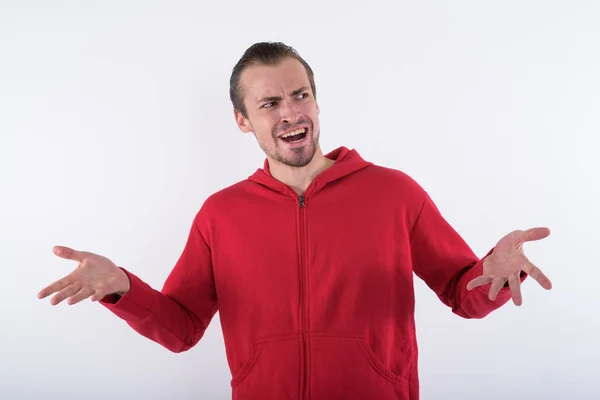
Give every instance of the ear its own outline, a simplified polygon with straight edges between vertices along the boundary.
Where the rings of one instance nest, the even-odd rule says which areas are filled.
[[[247,133],[252,132],[253,129],[251,124],[249,120],[243,116],[243,115],[240,110],[235,109],[234,112],[234,117],[239,128],[242,132]]]

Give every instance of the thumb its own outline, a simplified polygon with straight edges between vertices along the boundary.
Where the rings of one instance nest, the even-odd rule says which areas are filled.
[[[546,227],[536,227],[525,230],[522,234],[521,238],[523,242],[535,241],[543,239],[550,235],[550,229]]]
[[[63,246],[54,246],[53,249],[53,253],[58,256],[62,258],[68,259],[80,262],[82,261],[83,256],[82,252]]]

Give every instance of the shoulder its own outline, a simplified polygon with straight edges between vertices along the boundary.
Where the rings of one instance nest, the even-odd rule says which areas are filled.
[[[243,180],[223,188],[213,193],[207,197],[202,206],[201,210],[205,210],[212,213],[226,210],[228,208],[238,203],[244,202],[246,200],[250,190],[251,182],[248,180]]]
[[[194,222],[199,226],[214,225],[216,221],[228,215],[232,210],[241,209],[248,200],[248,195],[250,191],[251,182],[247,180],[243,180],[221,189],[211,194],[205,199],[195,215]]]
[[[420,198],[421,202],[427,195],[426,191],[416,179],[407,172],[400,170],[375,164],[371,164],[370,166],[364,169],[365,178],[370,182],[373,188],[387,191],[391,194],[401,195],[404,197],[408,196],[418,201]]]

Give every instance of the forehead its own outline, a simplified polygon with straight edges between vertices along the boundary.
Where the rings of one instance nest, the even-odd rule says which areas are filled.
[[[310,87],[309,79],[306,71],[303,65],[297,60],[293,58],[287,58],[276,65],[267,65],[259,64],[251,66],[244,70],[241,77],[241,82],[244,94],[247,99],[259,99],[260,97],[282,95],[303,86]]]

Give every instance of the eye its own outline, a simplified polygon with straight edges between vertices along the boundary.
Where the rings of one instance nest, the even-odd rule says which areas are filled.
[[[307,98],[308,97],[308,93],[304,92],[306,93],[302,93],[297,96],[300,96],[299,99]],[[303,96],[305,97],[302,97]]]
[[[261,107],[264,108],[270,108],[276,104],[275,102],[270,102],[265,104]]]

